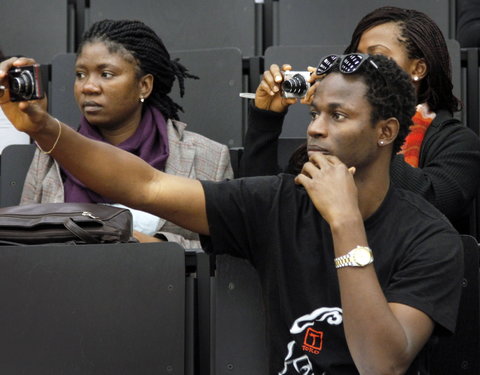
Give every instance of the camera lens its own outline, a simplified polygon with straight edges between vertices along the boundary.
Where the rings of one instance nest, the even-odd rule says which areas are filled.
[[[18,95],[22,90],[23,85],[23,81],[20,77],[16,77],[12,79],[10,83],[10,89],[13,93]]]
[[[282,89],[284,92],[294,94],[298,96],[304,96],[306,93],[308,89],[307,81],[305,79],[301,74],[295,74],[293,77],[287,80],[282,83]]]
[[[10,89],[12,93],[16,95],[25,99],[28,99],[32,97],[34,93],[34,80],[32,75],[30,71],[24,69],[18,77],[14,77],[10,82]]]

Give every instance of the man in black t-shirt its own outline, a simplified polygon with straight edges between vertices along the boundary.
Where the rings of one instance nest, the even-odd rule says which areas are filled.
[[[407,75],[393,61],[381,56],[351,54],[344,56],[328,56],[317,69],[320,79],[315,85],[311,107],[312,119],[307,131],[309,159],[299,176],[282,175],[221,182],[201,182],[164,174],[139,159],[112,146],[87,139],[50,117],[38,101],[19,104],[2,102],[2,109],[19,130],[26,131],[45,149],[91,189],[131,207],[147,211],[209,237],[204,240],[207,251],[215,253],[225,252],[247,258],[258,271],[264,291],[270,347],[270,374],[410,374],[427,373],[427,348],[432,335],[454,330],[459,299],[463,263],[459,236],[443,216],[420,196],[390,187],[389,166],[392,156],[400,147],[414,111],[414,90]],[[5,83],[5,73],[13,62],[8,60],[0,66],[0,85]],[[24,58],[15,64],[25,64],[33,62]]]

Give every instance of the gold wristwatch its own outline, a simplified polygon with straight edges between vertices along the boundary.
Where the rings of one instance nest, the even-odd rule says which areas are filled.
[[[373,255],[372,251],[369,247],[363,246],[358,246],[353,249],[346,254],[342,256],[338,257],[334,259],[335,267],[340,268],[349,266],[352,267],[364,267],[369,264],[373,263]]]

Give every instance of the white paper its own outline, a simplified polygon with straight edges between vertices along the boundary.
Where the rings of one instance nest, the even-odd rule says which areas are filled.
[[[25,133],[16,130],[15,128],[6,117],[0,107],[0,154],[6,146],[13,144],[30,144],[30,137]]]
[[[133,220],[133,229],[137,231],[141,232],[150,236],[154,236],[159,229],[160,225],[160,218],[149,213],[142,211],[130,208],[121,204],[110,204],[113,206],[121,208],[126,208],[130,210],[132,214]]]

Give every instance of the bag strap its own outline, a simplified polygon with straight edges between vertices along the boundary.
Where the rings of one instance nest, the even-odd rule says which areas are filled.
[[[76,236],[82,240],[86,243],[96,244],[97,243],[101,243],[101,241],[93,236],[88,232],[76,224],[71,218],[67,218],[64,222],[64,224],[65,228],[69,230],[72,234]]]

